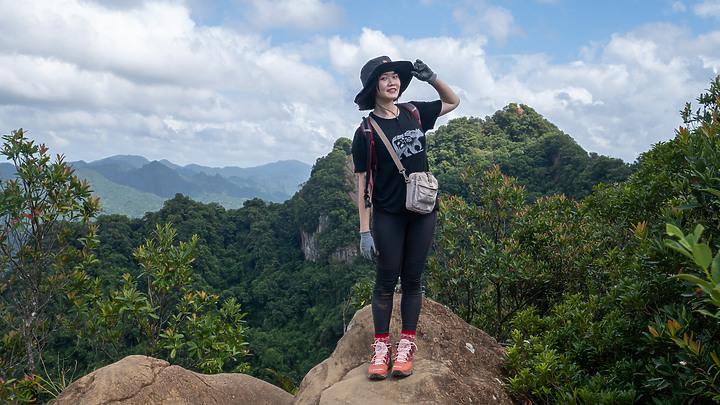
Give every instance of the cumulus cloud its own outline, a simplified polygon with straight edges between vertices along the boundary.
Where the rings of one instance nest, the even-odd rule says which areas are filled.
[[[279,28],[293,30],[309,32],[321,31],[325,29],[335,27],[343,23],[345,17],[344,10],[332,2],[324,2],[320,0],[244,0],[240,3],[247,5],[249,9],[245,15],[245,19],[252,27],[263,30],[275,29]]]
[[[363,115],[351,101],[360,89],[359,69],[369,59],[384,53],[394,59],[422,59],[462,97],[460,108],[439,120],[439,125],[459,116],[485,117],[512,102],[526,103],[571,136],[585,149],[631,161],[653,143],[673,136],[684,101],[693,101],[720,69],[720,30],[698,35],[672,24],[653,24],[586,45],[581,58],[571,63],[555,63],[549,54],[487,55],[488,40],[503,40],[519,33],[509,11],[482,3],[474,10],[475,23],[485,31],[473,31],[466,36],[413,38],[391,35],[381,30],[365,28],[354,37],[316,35],[310,41],[293,47],[273,44],[271,38],[226,26],[196,24],[188,4],[195,0],[111,2],[107,0],[0,1],[0,120],[3,133],[23,126],[32,137],[71,159],[93,160],[117,154],[139,154],[151,159],[168,159],[178,164],[253,166],[281,159],[299,159],[309,163],[329,152],[337,137],[350,137]],[[290,19],[281,23],[300,29],[312,29],[292,21],[315,20],[322,29],[323,19],[341,18],[336,4],[317,0],[300,1],[310,14],[302,15],[290,3],[250,0],[241,0],[260,24],[277,6],[291,6],[282,12]],[[437,95],[426,83],[414,81],[402,97],[406,100],[432,99]],[[477,24],[477,18],[495,13],[498,25]]]
[[[688,31],[669,24],[654,24],[623,35],[616,34],[601,49],[597,59],[590,59],[566,65],[539,67],[527,84],[533,90],[531,98],[538,96],[535,107],[588,150],[623,158],[630,161],[657,141],[670,139],[680,122],[679,111],[686,101],[692,101],[707,85],[713,74],[708,67],[708,58],[718,53],[720,38],[693,38]],[[560,98],[554,88],[562,83],[572,86],[580,96]]]
[[[673,12],[684,12],[688,9],[682,1],[674,1],[671,7]]]
[[[331,54],[343,55],[336,60],[338,70],[352,71],[354,86],[359,89],[356,70],[370,57],[375,56],[377,47],[385,45],[393,58],[412,59],[420,57],[456,90],[462,100],[461,105],[449,118],[460,116],[485,117],[512,102],[526,103],[573,137],[587,150],[632,161],[654,143],[674,137],[674,130],[681,123],[679,113],[685,102],[694,100],[707,86],[714,73],[720,52],[720,34],[693,37],[689,30],[669,24],[652,24],[624,34],[616,34],[605,43],[594,44],[595,50],[584,53],[585,59],[563,64],[554,64],[548,54],[514,55],[510,58],[498,58],[484,53],[485,40],[479,37],[411,40],[389,37],[378,31],[366,30],[355,40],[335,38],[329,43]],[[403,96],[407,100],[435,97],[431,87],[416,81]]]
[[[497,44],[502,45],[506,42],[507,38],[513,35],[522,35],[522,29],[515,24],[513,15],[508,9],[498,6],[490,6],[481,1],[468,4],[462,3],[461,7],[454,11],[454,18],[462,25],[465,36],[480,35],[492,37]]]
[[[696,14],[703,17],[709,17],[717,19],[720,19],[720,0],[704,0],[697,4],[693,9]]]
[[[0,121],[13,128],[26,127],[49,144],[68,145],[71,139],[72,155],[79,159],[98,158],[97,154],[137,153],[152,158],[169,158],[179,163],[216,161],[226,164],[251,165],[276,160],[278,156],[295,157],[308,162],[327,151],[332,142],[326,130],[316,134],[324,142],[307,142],[308,147],[297,152],[297,135],[307,132],[308,123],[299,123],[293,112],[301,106],[329,105],[339,97],[341,87],[332,75],[320,68],[307,64],[299,53],[275,47],[256,35],[245,35],[220,27],[196,26],[182,3],[147,2],[123,9],[109,8],[104,4],[67,0],[40,2],[12,2],[2,0],[0,8],[13,11],[0,15],[0,23],[5,28],[0,41]],[[258,144],[273,146],[252,151],[249,147]],[[287,110],[288,100],[293,100],[294,109]],[[81,147],[92,143],[92,150]]]

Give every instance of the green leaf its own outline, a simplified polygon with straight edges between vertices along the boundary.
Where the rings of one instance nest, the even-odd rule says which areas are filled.
[[[713,314],[706,310],[702,309],[696,311],[704,315],[715,318],[720,319],[720,311],[718,311],[718,313]]]
[[[720,197],[720,190],[719,190],[708,188],[704,189],[701,189],[701,191],[709,193],[714,195]]]
[[[666,226],[666,232],[668,235],[677,237],[683,240],[685,236],[683,232],[676,226],[672,224],[667,223]]]
[[[713,360],[718,367],[720,367],[720,360],[715,352],[710,352],[710,355]]]
[[[697,241],[699,241],[704,230],[705,229],[703,225],[702,224],[698,224],[695,229],[693,233],[694,238],[693,243],[697,243]]]
[[[709,290],[713,288],[713,285],[708,281],[698,277],[690,274],[683,273],[673,276],[673,277],[688,281],[692,283],[696,284],[701,287],[704,287],[703,290]]]
[[[707,271],[708,267],[709,267],[712,260],[712,253],[709,247],[705,244],[697,244],[692,247],[693,254],[693,258],[696,264],[697,264],[704,270],[702,271]]]
[[[705,291],[710,295],[711,299],[706,300],[710,303],[718,307],[720,307],[720,285],[716,285],[715,288],[708,290],[710,291]]]
[[[689,204],[684,204],[677,207],[675,208],[679,210],[694,209],[700,207],[701,207],[701,205],[696,203],[687,203]]]
[[[665,243],[666,246],[692,259],[694,259],[690,250],[689,245],[687,245],[687,243],[682,244],[677,241],[673,240],[666,240]]]
[[[720,252],[717,253],[712,263],[711,272],[712,279],[716,284],[720,284]]]

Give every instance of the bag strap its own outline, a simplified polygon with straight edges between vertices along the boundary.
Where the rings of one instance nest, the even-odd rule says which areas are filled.
[[[368,120],[375,131],[378,134],[388,150],[394,162],[397,167],[399,172],[404,178],[406,183],[410,182],[409,178],[406,173],[406,170],[400,161],[398,156],[390,142],[380,127],[372,117],[368,115]]]
[[[370,200],[369,189],[374,188],[374,180],[376,175],[377,161],[377,157],[375,151],[375,145],[372,128],[368,121],[364,118],[361,124],[361,128],[364,133],[367,142],[368,154],[368,168],[365,176],[364,197],[365,206],[369,209],[372,205]]]
[[[412,113],[418,122],[419,123],[421,130],[422,128],[422,123],[420,117],[418,108],[413,104],[409,102],[405,102],[407,103],[402,103],[398,104],[398,105],[403,107]]]

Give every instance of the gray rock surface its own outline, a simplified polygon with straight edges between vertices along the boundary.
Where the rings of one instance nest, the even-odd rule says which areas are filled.
[[[164,361],[144,356],[129,356],[118,362],[94,371],[71,384],[57,398],[54,405],[123,405],[158,404],[162,405],[205,404],[209,405],[256,404],[270,405],[405,404],[486,404],[501,405],[514,403],[502,387],[503,374],[502,361],[505,351],[496,341],[484,332],[467,324],[444,306],[424,298],[416,342],[418,346],[414,359],[414,374],[405,378],[388,377],[385,381],[369,380],[366,375],[372,353],[373,327],[370,305],[361,309],[354,316],[347,331],[330,357],[315,367],[305,376],[295,397],[273,385],[245,374],[228,374],[206,375],[189,371]],[[396,294],[391,325],[391,341],[396,342],[399,337],[400,323],[400,295]]]
[[[62,392],[53,404],[58,405],[146,405],[150,404],[167,405],[193,405],[198,404],[215,405],[252,404],[285,405],[292,402],[293,396],[280,388],[251,376],[243,374],[226,374],[206,375],[193,372],[178,366],[172,366],[166,361],[145,356],[133,355],[95,371],[75,381]]]
[[[370,380],[365,376],[372,353],[373,328],[371,311],[369,306],[358,311],[350,322],[351,327],[339,342],[332,355],[309,372],[303,380],[293,402],[297,405],[362,404],[513,404],[502,386],[503,374],[502,361],[505,351],[495,340],[484,332],[469,325],[442,305],[424,298],[416,342],[418,346],[414,359],[414,375],[401,379],[390,376],[385,380]],[[391,341],[396,342],[399,336],[400,324],[399,312],[400,296],[396,293],[391,329]]]

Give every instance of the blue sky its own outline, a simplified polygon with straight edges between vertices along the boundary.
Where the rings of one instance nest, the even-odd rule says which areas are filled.
[[[310,164],[330,151],[336,138],[351,136],[362,115],[351,101],[360,88],[359,70],[366,60],[384,53],[394,59],[424,59],[461,97],[461,106],[438,123],[462,116],[486,117],[510,103],[526,103],[573,138],[587,150],[632,161],[654,143],[670,139],[681,122],[678,111],[705,90],[720,70],[720,0],[615,0],[599,2],[572,0],[400,0],[396,2],[335,0],[0,0],[0,131],[5,134],[21,126],[53,152],[65,154],[69,160],[94,160],[117,154],[134,154],[181,164],[251,166],[293,158]],[[413,81],[403,100],[426,100],[436,96],[428,85]]]

